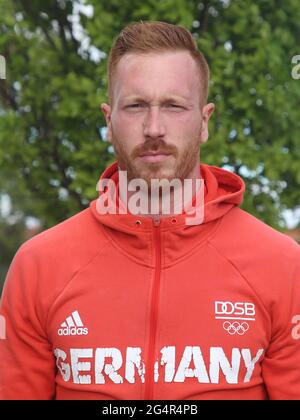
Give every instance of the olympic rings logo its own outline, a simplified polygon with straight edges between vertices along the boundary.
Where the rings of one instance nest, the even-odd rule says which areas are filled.
[[[236,321],[232,323],[228,321],[225,321],[223,324],[223,328],[231,335],[233,335],[237,333],[239,335],[243,335],[248,331],[249,327],[248,323],[244,322],[240,323]]]

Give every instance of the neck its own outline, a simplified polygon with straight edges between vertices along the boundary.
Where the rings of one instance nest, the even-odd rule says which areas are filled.
[[[180,214],[189,207],[193,197],[200,189],[201,183],[200,166],[200,162],[197,163],[188,176],[182,181],[175,179],[168,182],[168,180],[152,180],[151,185],[146,188],[136,188],[136,184],[133,189],[126,180],[119,181],[119,194],[121,201],[125,204],[127,209],[131,213],[133,208],[139,210],[139,216],[150,217],[167,217]]]

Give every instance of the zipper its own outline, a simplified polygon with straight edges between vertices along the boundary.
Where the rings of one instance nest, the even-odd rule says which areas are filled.
[[[154,375],[155,349],[155,341],[157,326],[158,306],[159,296],[160,282],[161,260],[161,239],[160,220],[160,216],[153,217],[154,237],[154,243],[156,255],[155,264],[155,271],[153,288],[151,305],[150,324],[150,334],[148,352],[148,358],[146,366],[146,369],[149,373],[146,378],[145,391],[145,400],[149,400],[153,399]]]

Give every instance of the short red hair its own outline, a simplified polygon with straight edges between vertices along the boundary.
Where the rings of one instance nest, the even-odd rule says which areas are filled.
[[[182,51],[188,51],[195,61],[199,69],[201,96],[201,105],[206,104],[208,95],[209,75],[209,68],[206,60],[202,53],[197,48],[196,43],[191,33],[184,27],[164,22],[156,21],[144,21],[146,22],[132,23],[124,28],[117,37],[111,49],[108,59],[108,94],[111,105],[113,100],[112,90],[113,80],[117,65],[123,56],[128,53],[132,53],[143,54],[151,52]]]

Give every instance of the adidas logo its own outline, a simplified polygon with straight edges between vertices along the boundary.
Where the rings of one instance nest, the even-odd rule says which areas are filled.
[[[71,316],[67,317],[65,321],[61,324],[61,328],[58,329],[58,335],[62,336],[79,335],[87,335],[88,333],[88,328],[84,327],[78,311],[73,311],[75,312],[72,312]]]

